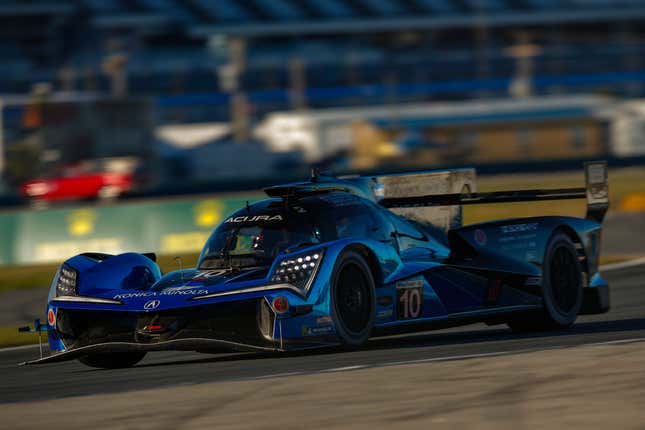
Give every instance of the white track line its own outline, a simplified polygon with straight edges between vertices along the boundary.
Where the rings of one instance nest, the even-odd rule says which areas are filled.
[[[645,257],[640,258],[623,262],[613,263],[602,265],[600,267],[600,271],[606,272],[607,271],[617,270],[639,266],[645,264]]]
[[[607,341],[586,344],[583,346],[597,346],[610,345],[627,344],[631,343],[644,342],[645,338],[632,338],[630,339],[626,339]]]
[[[481,353],[460,355],[443,357],[438,357],[423,359],[408,360],[406,361],[389,362],[381,364],[381,366],[394,366],[414,364],[434,362],[447,361],[476,358],[505,355],[528,352],[539,351],[534,349],[519,349],[521,350],[503,351],[494,352],[486,353]]]
[[[309,372],[297,372],[273,375],[268,375],[252,378],[253,379],[266,379],[276,377],[310,375],[323,373],[342,372],[366,369],[427,363],[461,360],[488,357],[503,356],[552,350],[558,350],[572,348],[627,344],[632,343],[645,342],[645,338],[632,338],[628,339],[615,340],[602,342],[586,343],[575,345],[552,346],[539,349],[531,348],[485,353],[469,354],[421,359],[391,362],[379,363],[368,365],[355,365],[329,369],[317,370]]]
[[[303,372],[286,372],[288,373],[284,373],[265,375],[252,378],[251,379],[257,380],[262,379],[277,378],[302,375],[305,373]]]
[[[349,366],[336,368],[322,370],[319,372],[326,372],[324,373],[331,372],[339,372],[355,370],[366,368],[369,366],[365,365],[351,365],[353,366]]]

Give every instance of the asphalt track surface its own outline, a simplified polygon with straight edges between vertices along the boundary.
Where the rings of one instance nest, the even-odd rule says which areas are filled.
[[[0,403],[42,400],[102,393],[120,393],[145,389],[183,386],[207,382],[218,382],[334,371],[343,371],[373,367],[442,360],[454,360],[472,357],[515,353],[598,343],[619,343],[645,339],[645,264],[632,267],[618,268],[604,273],[612,288],[612,309],[608,314],[580,317],[574,328],[558,333],[549,332],[526,335],[514,334],[504,326],[487,327],[481,324],[446,330],[371,340],[365,348],[359,351],[347,352],[335,349],[296,353],[264,355],[252,354],[231,354],[209,355],[181,352],[163,352],[151,353],[135,368],[115,370],[99,370],[86,367],[76,361],[36,366],[18,366],[18,363],[38,357],[38,347],[25,347],[0,351]]]

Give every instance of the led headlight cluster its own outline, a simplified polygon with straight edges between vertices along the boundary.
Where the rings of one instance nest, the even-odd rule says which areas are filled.
[[[78,272],[74,269],[66,265],[62,265],[59,270],[58,274],[58,278],[56,282],[56,290],[57,296],[73,296],[77,295]]]
[[[320,249],[313,252],[300,254],[296,256],[286,258],[277,265],[271,277],[271,283],[289,283],[304,291],[307,290],[310,284],[313,279],[322,259],[322,253]]]

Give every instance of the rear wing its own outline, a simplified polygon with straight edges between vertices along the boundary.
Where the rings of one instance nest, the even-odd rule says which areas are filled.
[[[412,208],[468,205],[473,204],[484,204],[522,202],[587,198],[587,211],[586,218],[601,223],[609,207],[608,184],[607,165],[606,161],[585,162],[585,177],[586,187],[580,188],[521,190],[489,192],[485,193],[474,193],[464,190],[459,193],[433,194],[399,197],[385,197],[379,201],[380,205],[389,208]]]
[[[373,186],[371,197],[382,206],[384,202],[403,202],[416,201],[430,195],[432,199],[437,197],[454,195],[458,196],[471,195],[477,192],[476,171],[472,168],[463,168],[447,170],[434,170],[375,176],[369,178]],[[409,204],[402,204],[390,206],[390,210],[405,218],[412,220],[426,226],[437,228],[445,232],[460,227],[462,223],[462,208],[460,203],[454,203],[446,202],[446,204],[413,205]]]

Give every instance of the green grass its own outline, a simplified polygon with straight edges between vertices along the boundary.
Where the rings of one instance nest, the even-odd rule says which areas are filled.
[[[0,327],[0,347],[21,346],[21,345],[38,344],[38,333],[22,333],[18,332],[18,326],[14,326],[12,327]],[[47,343],[47,333],[43,332],[42,335],[43,343]]]
[[[4,267],[0,268],[0,292],[13,289],[39,288],[46,287],[49,285],[58,266],[57,263],[53,265],[37,265]]]

